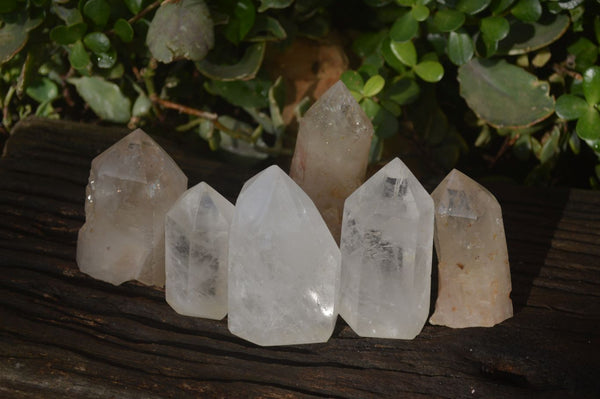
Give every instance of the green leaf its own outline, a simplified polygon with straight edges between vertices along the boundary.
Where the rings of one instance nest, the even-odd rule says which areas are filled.
[[[97,26],[101,27],[105,26],[109,18],[111,9],[108,3],[104,0],[88,0],[85,4],[83,8],[83,14],[94,22]]]
[[[292,4],[294,0],[260,0],[260,5],[258,10],[259,12],[263,12],[269,9],[279,9],[286,8]]]
[[[17,0],[3,0],[0,4],[0,14],[10,13],[11,12],[15,10],[17,6]]]
[[[128,43],[133,40],[134,33],[133,29],[127,20],[120,18],[115,23],[113,27],[114,32],[116,33],[123,42]]]
[[[182,0],[176,3],[163,3],[156,12],[147,32],[146,44],[153,56],[160,62],[169,63],[177,59],[183,58],[198,62],[203,59],[214,44],[213,24],[208,9],[203,0]]]
[[[369,152],[368,162],[371,164],[375,163],[380,161],[383,153],[383,139],[376,135],[373,135]]]
[[[251,30],[247,35],[246,40],[251,41],[276,41],[285,39],[287,37],[287,33],[280,23],[273,17],[262,15],[257,15],[255,22]]]
[[[386,100],[390,100],[400,105],[404,105],[409,104],[415,101],[419,96],[420,92],[420,88],[414,79],[408,78],[402,78],[387,87],[382,96]]]
[[[378,75],[374,75],[368,79],[364,86],[362,94],[366,97],[372,97],[378,94],[383,88],[385,84],[385,81],[382,76]]]
[[[282,114],[282,110],[285,104],[285,86],[283,82],[283,78],[280,76],[268,90],[268,95],[269,109],[273,126],[275,130],[269,133],[280,136],[285,131],[285,125]]]
[[[508,35],[498,43],[498,54],[518,55],[534,51],[547,46],[560,38],[566,32],[570,22],[569,17],[563,14],[557,15],[545,15],[536,22],[531,22],[527,23],[511,18],[510,25],[510,29]]]
[[[554,110],[554,100],[549,95],[549,84],[539,80],[533,75],[520,68],[510,64],[503,60],[485,60],[474,58],[458,69],[458,79],[460,83],[460,93],[470,107],[479,117],[495,127],[524,127],[532,125],[550,116]]]
[[[492,0],[458,0],[456,5],[456,9],[466,14],[474,15],[482,11],[489,6]]]
[[[259,42],[247,48],[245,53],[241,60],[236,64],[232,65],[216,65],[204,60],[196,63],[196,66],[201,73],[212,79],[225,81],[229,81],[242,79],[247,80],[255,77],[263,61],[266,46],[264,42]]]
[[[382,42],[387,36],[387,32],[384,30],[375,33],[371,32],[361,33],[354,41],[352,46],[353,51],[360,57],[365,57],[375,52]]]
[[[131,116],[130,112],[131,106],[130,100],[124,96],[118,86],[99,77],[82,77],[80,78],[72,78],[67,81],[75,86],[79,94],[99,117],[108,121],[119,123],[124,123],[128,122]]]
[[[87,67],[90,62],[90,57],[81,41],[78,41],[73,44],[69,57],[70,64],[76,69],[82,69]]]
[[[539,0],[519,0],[511,10],[511,13],[517,18],[522,21],[527,22],[535,22],[541,17],[542,13],[542,7]]]
[[[123,0],[125,4],[132,14],[137,14],[142,10],[142,6],[143,0]]]
[[[78,23],[69,26],[61,25],[57,26],[50,31],[50,38],[57,43],[63,45],[67,45],[72,44],[81,39],[87,30],[87,24],[83,23]]]
[[[469,35],[463,31],[457,32],[450,32],[448,43],[448,55],[450,60],[455,64],[459,66],[464,64],[470,60],[473,57],[474,51],[473,43]]]
[[[392,52],[399,61],[408,66],[413,67],[417,64],[417,54],[416,49],[412,41],[398,42],[394,41],[390,41],[390,47]]]
[[[42,18],[33,19],[29,19],[26,12],[22,12],[17,14],[11,14],[12,19],[4,18],[4,23],[0,29],[0,65],[1,65],[8,61],[24,47],[28,40],[28,32],[34,29],[42,23]]]
[[[363,91],[364,83],[362,76],[357,72],[352,70],[348,70],[343,72],[340,78],[342,81],[350,91],[361,92]]]
[[[430,13],[430,11],[428,7],[424,5],[416,4],[412,7],[411,13],[413,18],[417,21],[423,21],[427,19]]]
[[[459,28],[464,24],[465,20],[465,15],[461,12],[456,10],[450,9],[442,9],[435,14],[433,18],[433,24],[436,28],[442,32],[448,32],[453,31]]]
[[[587,110],[582,114],[578,120],[576,125],[576,129],[577,135],[581,138],[585,140],[596,140],[600,139],[600,113],[593,106],[588,106]]]
[[[491,5],[491,7],[492,15],[496,16],[501,14],[506,10],[513,4],[515,0],[495,0]]]
[[[588,68],[595,64],[597,60],[598,56],[598,47],[591,41],[584,37],[580,37],[580,38],[568,47],[567,46],[567,51],[575,56],[575,69],[580,72],[584,72]]]
[[[117,60],[117,54],[114,48],[110,48],[107,52],[94,54],[95,58],[96,64],[99,68],[105,69],[109,69],[113,67]]]
[[[64,21],[66,26],[68,26],[83,22],[83,16],[78,8],[68,8],[60,6],[55,3],[52,6],[52,10],[60,19]]]
[[[263,108],[268,106],[268,93],[271,83],[269,80],[258,78],[245,81],[241,80],[229,81],[212,80],[205,83],[206,88],[211,94],[221,96],[230,104],[241,107],[258,108]]]
[[[133,105],[132,112],[133,117],[141,117],[145,116],[149,114],[152,107],[152,103],[148,97],[144,93],[140,93]]]
[[[577,96],[569,94],[565,94],[558,98],[555,105],[555,111],[558,116],[563,119],[568,120],[572,120],[577,119],[587,110],[588,106],[585,100]]]
[[[107,52],[110,48],[111,44],[109,39],[104,33],[100,32],[93,32],[88,34],[84,37],[83,41],[87,48],[88,48],[95,53],[103,53]]]
[[[538,156],[541,164],[545,163],[550,160],[553,156],[559,152],[560,131],[556,126],[550,135],[547,139],[543,144]]]
[[[410,12],[406,12],[396,19],[396,20],[392,26],[390,32],[390,38],[395,41],[403,42],[411,39],[417,34],[418,28],[418,23],[412,16]]]
[[[370,98],[365,98],[360,104],[361,107],[365,113],[369,118],[372,121],[380,110],[381,106]]]
[[[442,66],[439,62],[435,61],[422,61],[414,67],[416,74],[422,79],[428,82],[432,83],[437,82],[441,80],[444,74],[444,70]]]
[[[506,18],[497,16],[490,16],[482,19],[480,25],[480,29],[485,41],[496,42],[501,40],[505,38],[508,34],[510,29],[510,25]]]
[[[45,77],[44,77],[31,83],[26,89],[26,93],[32,98],[38,102],[41,103],[52,101],[58,97],[59,93],[57,85],[51,80]]]
[[[392,48],[392,40],[388,37],[386,37],[383,42],[381,48],[381,53],[386,63],[399,73],[402,74],[406,72],[406,69],[404,65],[393,51]],[[373,54],[367,58],[366,58],[364,62],[368,59],[372,59],[379,60],[381,57],[376,54]],[[380,67],[378,65],[376,69],[375,67],[373,73],[367,73],[368,76],[372,75],[377,74]],[[362,66],[358,71],[363,72]],[[402,42],[394,42],[397,43],[404,43]]]
[[[600,66],[594,66],[589,68],[584,72],[583,77],[583,92],[588,104],[593,105],[600,103]]]
[[[251,0],[237,0],[234,5],[233,14],[225,28],[225,35],[228,40],[235,44],[237,44],[244,39],[254,24],[256,13],[255,7]]]
[[[376,135],[381,138],[388,138],[394,136],[398,131],[398,123],[395,116],[370,98],[365,98],[360,104],[365,113],[372,121]]]

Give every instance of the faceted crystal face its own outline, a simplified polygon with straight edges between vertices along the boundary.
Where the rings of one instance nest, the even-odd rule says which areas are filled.
[[[165,229],[166,261],[166,300],[175,311],[183,315],[216,319],[221,319],[227,314],[227,265],[229,228],[234,211],[234,206],[206,183],[202,182],[185,192],[167,213]]]
[[[430,319],[430,323],[457,328],[482,326],[490,327],[512,316],[513,312],[510,296],[511,288],[511,279],[505,235],[500,205],[493,195],[480,185],[457,170],[453,170],[432,193],[435,205],[435,246],[438,259],[439,283],[438,296],[434,313]]]
[[[109,148],[93,160],[86,192],[86,222],[79,231],[77,250],[77,262],[81,271],[93,277],[116,285],[135,279],[145,284],[163,286],[165,281],[164,260],[164,217],[168,209],[186,189],[187,178],[175,163],[160,146],[141,130],[137,129]]]
[[[340,314],[359,336],[390,338],[412,339],[420,332],[428,316],[430,292],[433,231],[433,200],[406,166],[397,157],[374,175],[349,197],[345,202],[341,241],[342,267]]]
[[[277,166],[271,166],[245,183],[237,200],[230,231],[229,254],[229,308],[228,321],[229,329],[233,334],[259,345],[281,345],[326,342],[332,333],[337,315],[337,298],[340,274],[340,251],[314,204],[298,185]]]
[[[321,213],[335,239],[339,240],[344,201],[364,181],[373,131],[371,122],[344,84],[340,81],[334,85],[309,109],[300,122],[296,146],[289,175],[298,183],[314,202]]]

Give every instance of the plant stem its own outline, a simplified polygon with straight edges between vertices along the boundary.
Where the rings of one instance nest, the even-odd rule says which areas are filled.
[[[161,0],[156,0],[155,2],[149,5],[144,9],[134,16],[128,20],[129,25],[133,24],[150,12],[159,6],[160,6],[163,1]]]

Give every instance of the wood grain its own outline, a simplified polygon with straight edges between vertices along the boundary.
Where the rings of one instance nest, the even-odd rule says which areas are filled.
[[[494,328],[452,329],[427,324],[420,335],[413,341],[358,338],[340,317],[332,338],[323,344],[260,348],[228,333],[226,320],[216,321],[179,316],[165,303],[163,290],[130,283],[116,287],[93,279],[79,272],[74,259],[77,231],[84,221],[83,200],[91,159],[124,135],[124,130],[37,119],[23,120],[13,131],[0,162],[0,398],[152,398],[241,397],[286,398],[309,397],[353,398],[378,397],[469,398],[557,397],[600,398],[600,193],[577,190],[538,189],[512,186],[490,186],[503,208],[511,263],[515,316]],[[168,140],[159,140],[190,178],[190,185],[205,180],[233,201],[244,181],[258,170],[223,162],[207,151],[191,150]]]

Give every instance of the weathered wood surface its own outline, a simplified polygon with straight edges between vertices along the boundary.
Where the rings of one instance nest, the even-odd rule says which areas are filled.
[[[358,398],[367,397],[438,397],[442,398],[503,397],[600,397],[600,193],[501,186],[491,188],[503,206],[511,262],[515,316],[494,328],[451,329],[428,324],[414,341],[358,338],[341,319],[329,343],[313,345],[261,348],[230,335],[225,321],[213,321],[179,316],[165,303],[163,290],[130,283],[117,287],[95,280],[79,272],[74,259],[77,232],[84,220],[83,199],[91,159],[123,135],[123,131],[28,119],[15,129],[0,160],[0,398],[45,398],[266,397],[275,398],[308,397]],[[255,171],[240,169],[165,141],[161,142],[190,177],[190,185],[205,180],[233,200],[245,179]]]

